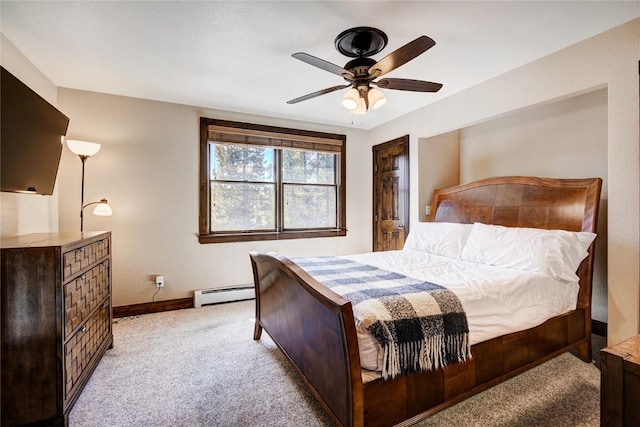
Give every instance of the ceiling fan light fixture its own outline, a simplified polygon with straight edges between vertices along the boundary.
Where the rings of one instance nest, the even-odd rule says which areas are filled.
[[[349,110],[352,114],[363,115],[368,111],[367,104],[363,96],[367,96],[369,108],[376,110],[382,107],[386,102],[386,98],[382,92],[374,87],[360,93],[357,88],[353,88],[347,92],[343,98],[343,106]]]
[[[348,110],[352,111],[357,109],[359,103],[361,98],[356,88],[351,88],[344,96],[342,102],[343,106]]]
[[[369,104],[374,111],[382,107],[386,102],[386,98],[383,93],[379,90],[375,88],[371,88],[368,93]]]

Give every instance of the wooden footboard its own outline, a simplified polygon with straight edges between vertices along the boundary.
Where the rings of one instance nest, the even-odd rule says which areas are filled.
[[[537,327],[524,331],[495,338],[472,346],[472,358],[463,363],[449,365],[444,368],[432,371],[416,373],[390,381],[378,380],[364,384],[365,408],[365,426],[409,426],[457,403],[521,373],[577,346],[585,343],[584,313],[581,309],[565,315],[556,317]]]
[[[346,426],[364,426],[363,387],[357,339],[351,303],[316,281],[288,259],[279,256],[252,252],[250,255],[256,289],[256,319],[254,339],[259,339],[263,328],[298,370],[304,380],[336,424]]]

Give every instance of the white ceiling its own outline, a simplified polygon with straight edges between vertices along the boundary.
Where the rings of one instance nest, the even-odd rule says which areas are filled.
[[[4,1],[0,2],[1,30],[56,86],[240,112],[369,129],[442,98],[518,67],[640,16],[640,1],[496,1],[424,1],[412,2],[390,1],[131,1],[124,2],[108,1]],[[388,101],[383,108],[356,120],[340,105],[345,89],[292,105],[286,101],[317,90],[346,83],[341,78],[292,58],[290,54],[301,51],[342,66],[350,59],[335,51],[334,40],[341,31],[356,26],[371,26],[383,30],[390,38],[387,47],[373,58],[378,60],[422,34],[436,40],[436,46],[412,61],[389,73],[385,77],[418,79],[443,83],[444,87],[436,94],[383,90]]]

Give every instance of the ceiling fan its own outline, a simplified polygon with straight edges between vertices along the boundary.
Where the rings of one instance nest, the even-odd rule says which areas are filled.
[[[435,45],[435,41],[424,35],[419,37],[394,51],[379,61],[369,58],[383,50],[388,40],[387,35],[381,30],[370,27],[356,27],[344,31],[337,36],[334,43],[337,50],[344,55],[355,59],[349,61],[342,67],[303,52],[293,53],[293,57],[301,61],[344,78],[348,83],[327,88],[287,101],[288,104],[293,104],[342,89],[353,87],[345,95],[343,99],[343,105],[354,113],[363,115],[369,108],[378,109],[386,100],[384,95],[372,85],[379,88],[419,92],[436,92],[441,89],[443,84],[419,80],[395,78],[376,79],[399,67],[423,53]]]

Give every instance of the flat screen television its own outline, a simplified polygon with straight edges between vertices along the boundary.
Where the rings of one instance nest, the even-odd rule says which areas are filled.
[[[62,137],[66,135],[69,119],[58,110],[3,67],[1,68],[0,96],[1,100],[0,111],[0,191],[9,192],[18,192],[49,195],[53,193],[58,168],[63,147]]]

